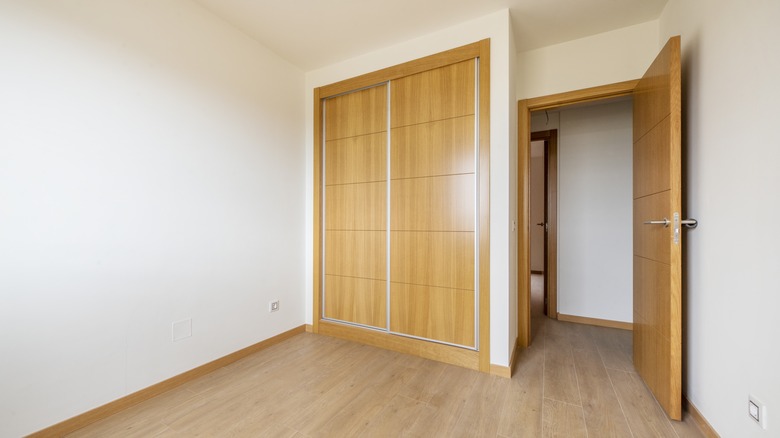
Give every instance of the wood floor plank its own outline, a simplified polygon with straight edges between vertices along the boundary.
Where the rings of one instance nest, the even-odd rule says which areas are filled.
[[[618,438],[631,436],[631,431],[625,418],[604,364],[598,352],[592,348],[581,348],[577,347],[573,353],[582,402],[584,418],[589,436],[608,437],[614,437]]]
[[[581,405],[574,361],[571,348],[567,342],[551,341],[548,336],[545,342],[544,385],[544,397],[555,400],[576,405]]]
[[[409,435],[411,429],[420,416],[427,410],[433,409],[423,402],[399,395],[395,395],[386,405],[382,410],[371,418],[365,426],[364,430],[358,436],[365,437],[390,436],[404,436]]]
[[[450,365],[446,365],[436,381],[436,385],[428,405],[435,409],[425,413],[418,419],[409,432],[409,436],[451,436],[455,433],[456,425],[462,414],[469,394],[476,380],[477,372]]]
[[[543,407],[543,437],[550,437],[573,438],[588,436],[586,427],[583,416],[583,412],[581,407],[551,399],[545,399]]]
[[[538,437],[542,435],[542,426],[544,363],[544,348],[533,344],[532,346],[520,352],[518,362],[503,404],[498,430],[499,435],[507,438],[518,437]]]
[[[454,437],[493,437],[497,435],[500,422],[502,409],[508,387],[504,378],[485,374],[478,374],[462,413],[455,427]]]
[[[373,418],[383,410],[389,401],[388,397],[372,389],[367,389],[362,392],[352,401],[342,409],[320,428],[311,434],[312,437],[352,437],[357,436],[364,431],[368,423],[367,419]]]
[[[619,436],[701,437],[694,424],[670,422],[634,371],[624,371],[632,340],[624,331],[561,322],[542,317],[532,346],[518,353],[513,379],[499,378],[458,367],[338,339],[304,333],[71,434],[75,437],[104,437],[277,436],[286,437],[412,436],[421,437],[486,436],[496,437]]]
[[[418,400],[428,403],[435,394],[437,382],[447,365],[443,363],[430,360],[426,360],[417,367],[417,374],[400,389],[399,394]]]
[[[609,369],[608,372],[634,437],[677,437],[666,415],[636,373]]]

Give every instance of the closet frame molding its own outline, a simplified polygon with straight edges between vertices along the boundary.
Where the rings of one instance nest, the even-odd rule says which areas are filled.
[[[486,373],[490,372],[490,189],[490,39],[480,41],[383,69],[314,89],[313,122],[314,139],[313,188],[313,294],[312,332],[341,338],[473,369]],[[322,101],[330,97],[475,58],[479,58],[478,108],[479,126],[478,152],[479,166],[477,177],[479,181],[479,203],[478,207],[479,227],[479,252],[478,256],[479,282],[478,315],[479,351],[474,351],[452,346],[322,320],[322,235],[323,196],[324,188],[322,177],[323,155],[322,142]]]

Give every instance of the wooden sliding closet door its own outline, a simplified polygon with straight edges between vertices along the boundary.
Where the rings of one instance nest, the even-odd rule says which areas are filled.
[[[390,331],[458,345],[476,348],[475,326],[476,318],[475,268],[476,242],[476,184],[475,97],[476,61],[473,59],[391,81],[391,141],[390,276]]]
[[[324,318],[386,329],[387,215],[387,85],[382,85],[330,98],[325,101],[325,158],[324,221],[325,239]]]

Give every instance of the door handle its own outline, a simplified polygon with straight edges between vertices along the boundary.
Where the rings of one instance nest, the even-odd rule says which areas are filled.
[[[661,219],[663,220],[653,220],[645,221],[644,224],[651,225],[663,225],[664,227],[668,227],[671,222],[666,218]]]
[[[696,228],[699,222],[695,219],[691,218],[690,219],[682,220],[681,219],[680,224],[685,226],[688,228]]]
[[[543,226],[546,224],[543,222],[535,224],[538,226]]]

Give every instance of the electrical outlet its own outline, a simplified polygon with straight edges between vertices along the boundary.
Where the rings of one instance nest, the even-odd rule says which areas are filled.
[[[279,310],[280,305],[279,300],[274,300],[269,303],[269,312],[274,312]]]
[[[766,415],[766,406],[753,396],[749,395],[748,407],[748,411],[750,418],[754,420],[758,425],[765,429],[767,428],[766,423],[767,422]]]
[[[182,320],[178,321],[172,323],[172,341],[175,342],[192,336],[192,318]]]

